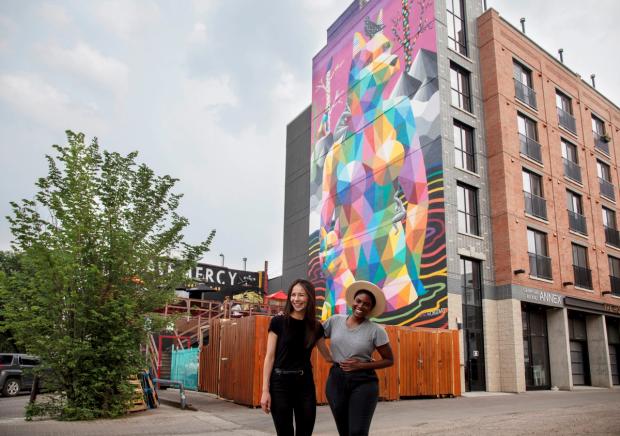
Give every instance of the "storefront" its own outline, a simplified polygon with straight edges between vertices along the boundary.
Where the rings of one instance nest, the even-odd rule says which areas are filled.
[[[535,304],[522,302],[522,309],[523,342],[524,354],[524,365],[527,390],[549,389],[551,385],[547,325],[547,307]]]

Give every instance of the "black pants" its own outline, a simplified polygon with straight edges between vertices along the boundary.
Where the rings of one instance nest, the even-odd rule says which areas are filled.
[[[312,435],[316,416],[316,396],[312,370],[304,370],[303,375],[289,374],[278,374],[272,372],[270,381],[271,413],[275,426],[278,436],[293,436]],[[293,427],[293,414],[295,422],[295,431]]]
[[[378,379],[374,370],[344,372],[339,366],[333,366],[330,371],[326,386],[326,395],[340,436],[368,435],[371,422],[378,400],[379,389],[378,384]]]

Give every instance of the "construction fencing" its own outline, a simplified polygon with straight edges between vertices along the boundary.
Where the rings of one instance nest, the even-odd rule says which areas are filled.
[[[461,390],[458,331],[390,326],[385,326],[395,358],[395,364],[391,367],[376,371],[379,378],[380,396],[381,400],[396,400],[407,397],[434,396],[460,396]],[[237,403],[256,407],[260,405],[263,363],[266,349],[267,332],[270,317],[257,315],[235,319],[213,319],[210,325],[209,344],[202,348],[200,353],[199,390],[209,392]],[[325,383],[331,366],[314,349],[312,361],[318,404],[326,404]],[[377,352],[375,358],[380,358]]]
[[[193,390],[197,390],[198,384],[199,356],[199,348],[190,348],[188,349],[176,349],[172,351],[171,364],[171,372],[170,379],[176,381],[182,382],[185,389]]]

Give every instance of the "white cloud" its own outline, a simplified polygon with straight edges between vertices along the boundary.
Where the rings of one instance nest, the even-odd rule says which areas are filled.
[[[56,45],[40,46],[40,49],[45,60],[51,65],[62,70],[75,74],[110,89],[118,96],[122,96],[126,94],[128,88],[129,76],[129,68],[122,62],[114,58],[106,56],[87,44],[79,42],[74,48],[66,49]]]
[[[337,8],[342,12],[344,11],[343,6],[341,1],[335,0],[303,0],[302,4],[305,9],[312,11],[328,11]]]
[[[94,104],[86,105],[77,103],[64,93],[35,75],[25,75],[3,74],[0,78],[0,100],[4,100],[6,105],[45,126],[57,131],[72,129],[86,131],[98,134],[105,130],[105,124],[102,120]]]
[[[207,29],[205,24],[201,22],[196,22],[194,26],[192,33],[190,34],[189,41],[190,43],[201,44],[205,43],[207,40]]]
[[[304,92],[304,84],[296,78],[294,74],[284,63],[280,63],[279,68],[279,76],[277,82],[274,84],[272,94],[276,99],[285,100],[297,100],[302,97],[306,96],[307,92]]]
[[[52,24],[58,27],[63,27],[69,25],[72,21],[70,16],[68,15],[66,11],[61,5],[53,3],[44,3],[38,7],[37,12],[40,17]]]
[[[187,111],[202,112],[211,107],[221,105],[227,105],[234,106],[238,104],[238,99],[230,84],[230,78],[227,76],[202,79],[186,79],[181,83],[182,91],[182,98],[183,106]]]
[[[97,3],[94,9],[94,14],[105,27],[120,37],[126,39],[130,39],[137,35],[141,35],[145,29],[152,27],[160,21],[161,13],[159,6],[155,2],[144,0],[109,0]]]

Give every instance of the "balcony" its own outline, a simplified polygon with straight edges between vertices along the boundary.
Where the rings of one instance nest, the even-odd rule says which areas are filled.
[[[520,148],[520,153],[536,161],[537,162],[542,163],[541,145],[534,140],[519,132]]]
[[[615,201],[615,188],[613,184],[606,180],[601,178],[599,178],[600,190],[600,194],[608,199],[612,201]]]
[[[576,135],[576,121],[574,117],[569,113],[558,107],[557,110],[559,121],[560,126],[566,129]]]
[[[606,244],[610,245],[617,248],[620,248],[620,234],[617,229],[605,226],[604,228],[605,230],[605,240]]]
[[[610,282],[612,295],[620,296],[620,277],[617,277],[610,275]]]
[[[545,199],[534,194],[529,193],[524,191],[525,208],[525,212],[531,215],[542,219],[547,220],[546,200]]]
[[[532,253],[528,253],[529,257],[530,275],[536,277],[545,279],[552,280],[551,263],[551,258],[545,256],[539,255]]]
[[[564,175],[574,181],[581,183],[582,179],[581,180],[581,175],[580,166],[576,163],[565,158],[563,158],[564,170]]]
[[[515,95],[517,99],[531,107],[531,108],[536,109],[537,107],[536,98],[536,94],[534,90],[525,84],[515,79],[514,78],[515,90]]]
[[[594,131],[593,130],[594,145],[596,149],[606,154],[607,155],[609,155],[609,142],[605,137]]]
[[[569,229],[587,236],[587,226],[585,216],[567,209],[569,220]]]
[[[579,287],[588,289],[592,289],[592,278],[590,269],[574,265],[573,264],[574,276],[574,285]]]

